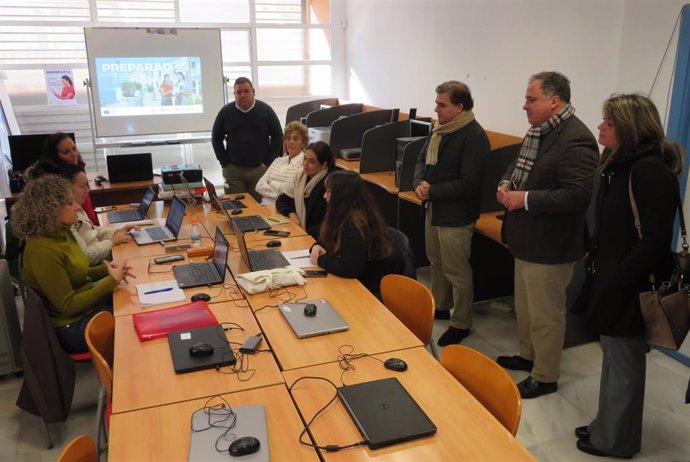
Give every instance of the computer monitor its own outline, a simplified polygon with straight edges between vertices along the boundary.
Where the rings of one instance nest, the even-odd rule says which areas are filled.
[[[8,136],[9,146],[11,157],[13,171],[24,171],[40,158],[46,138],[52,134],[30,134],[26,135],[12,135]],[[74,141],[75,141],[74,133],[65,133]]]
[[[410,137],[428,136],[431,132],[431,123],[430,118],[428,121],[423,119],[410,119]]]

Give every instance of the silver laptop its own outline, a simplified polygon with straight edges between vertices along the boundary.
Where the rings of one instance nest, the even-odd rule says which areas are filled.
[[[145,219],[149,208],[155,198],[156,194],[153,188],[149,187],[144,196],[137,209],[112,212],[107,215],[109,223],[119,223],[133,221],[140,221]]]
[[[195,263],[186,264],[173,267],[173,274],[180,288],[198,287],[197,286],[218,284],[224,282],[229,244],[227,240],[218,227],[216,227],[215,240],[211,262]]]
[[[242,258],[251,271],[270,270],[291,265],[280,251],[272,249],[248,251],[243,233],[239,230],[235,220],[231,220],[234,233],[236,237]]]
[[[344,331],[349,329],[349,326],[330,304],[327,300],[322,299],[308,301],[280,304],[279,309],[283,316],[292,328],[298,338],[305,338]],[[305,308],[310,304],[316,305],[316,314],[312,316],[305,315]]]
[[[243,462],[269,462],[270,459],[265,410],[263,405],[236,406],[230,401],[231,408],[236,415],[235,426],[224,435],[226,428],[230,426],[232,421],[225,408],[221,409],[209,410],[199,409],[192,414],[192,428],[190,440],[189,462],[227,462],[236,459]],[[259,440],[260,446],[258,452],[238,457],[229,457],[228,450],[231,443],[239,437],[252,436]],[[218,400],[213,400],[211,404],[215,404]]]
[[[164,227],[144,227],[137,231],[130,232],[137,244],[142,245],[176,240],[182,225],[182,222],[185,214],[186,204],[176,194],[172,200],[166,221]]]
[[[221,201],[218,196],[214,185],[205,177],[203,177],[204,182],[212,205],[215,210],[219,211],[227,209],[231,209],[233,210],[237,209],[246,208],[246,207],[240,200],[235,200]]]

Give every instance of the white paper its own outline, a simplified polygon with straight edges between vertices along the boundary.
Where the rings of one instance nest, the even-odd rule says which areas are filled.
[[[144,283],[136,285],[139,300],[142,305],[154,305],[186,300],[185,299],[185,295],[182,289],[179,288],[176,280],[167,280],[148,283]],[[162,289],[172,289],[167,291],[152,293],[146,293],[160,290]]]
[[[283,256],[287,259],[291,266],[299,268],[312,268],[318,265],[311,264],[310,257],[310,253],[308,248],[303,250],[289,251],[282,251]]]

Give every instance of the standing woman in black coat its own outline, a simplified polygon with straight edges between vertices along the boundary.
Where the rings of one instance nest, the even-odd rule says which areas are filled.
[[[649,275],[653,272],[657,281],[667,281],[673,266],[671,249],[675,215],[679,199],[678,175],[682,165],[682,147],[666,140],[657,109],[649,98],[636,94],[613,95],[603,105],[603,120],[599,126],[599,143],[604,146],[597,172],[601,175],[601,184],[596,200],[596,220],[593,244],[587,258],[588,284],[576,303],[585,313],[588,323],[600,336],[603,358],[598,414],[589,425],[575,429],[578,449],[591,455],[629,457],[640,451],[646,363],[645,327],[639,304],[639,293],[650,289]],[[629,192],[629,179],[639,213],[642,235],[641,240],[635,227]]]

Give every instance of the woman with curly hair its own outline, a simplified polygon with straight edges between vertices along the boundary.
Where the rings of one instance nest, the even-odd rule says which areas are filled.
[[[131,241],[130,229],[139,230],[138,225],[130,224],[120,228],[95,226],[81,207],[78,212],[78,222],[70,228],[78,244],[87,256],[91,265],[95,265],[106,259],[111,259],[111,251],[113,246]],[[71,182],[75,202],[81,206],[84,202],[89,192],[87,176],[81,167],[73,164],[63,164],[59,166],[47,161],[40,161],[32,166],[26,173],[30,180],[39,178],[47,174],[52,174],[62,176]]]
[[[52,324],[63,347],[68,353],[88,352],[84,336],[84,330],[89,320],[99,311],[112,310],[112,291],[122,281],[134,276],[127,265],[107,262],[94,266],[89,265],[88,259],[77,243],[69,227],[77,222],[78,205],[74,202],[71,184],[65,179],[51,174],[28,182],[21,197],[12,208],[11,225],[16,235],[26,241],[24,252],[22,275],[24,281],[44,299]]]
[[[68,164],[77,165],[83,169],[85,168],[85,164],[75,143],[68,134],[61,132],[57,132],[48,136],[44,143],[41,155],[41,160],[46,160],[52,162],[57,165]],[[93,224],[100,225],[96,214],[89,194],[87,194],[82,207]]]
[[[394,253],[392,243],[384,221],[364,182],[357,173],[350,171],[336,171],[326,177],[324,197],[328,204],[318,242],[311,248],[311,263],[320,267],[337,276],[348,278],[356,278],[374,294],[378,296],[380,292],[380,281],[384,275],[397,272],[402,256]]]

